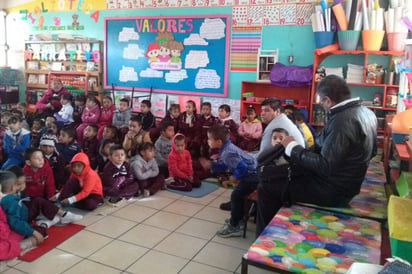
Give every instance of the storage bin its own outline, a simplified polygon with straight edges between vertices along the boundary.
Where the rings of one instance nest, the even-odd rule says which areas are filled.
[[[391,255],[399,257],[411,263],[412,263],[412,200],[410,199],[398,197],[392,195],[389,200],[388,209],[388,218],[389,232],[391,251]]]
[[[410,172],[402,171],[397,181],[396,182],[396,188],[400,197],[412,198],[412,172]]]
[[[315,40],[316,48],[321,48],[334,43],[334,32],[328,32],[324,31],[326,32],[314,32],[314,36]]]
[[[342,50],[356,50],[359,41],[360,35],[360,31],[351,30],[348,30],[344,31],[338,31],[338,36],[339,48]]]
[[[392,132],[392,139],[394,143],[399,144],[404,143],[404,141],[405,137],[409,135],[409,133],[396,132]]]
[[[362,37],[363,49],[366,51],[379,51],[382,45],[383,40],[385,32],[386,31],[372,30],[363,30],[362,33]]]

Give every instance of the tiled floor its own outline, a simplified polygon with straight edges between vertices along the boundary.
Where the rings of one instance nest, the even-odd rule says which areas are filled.
[[[84,229],[52,250],[31,263],[14,260],[9,263],[4,273],[94,273],[137,273],[164,274],[168,273],[201,274],[207,274],[240,273],[240,264],[242,256],[254,240],[254,224],[250,221],[248,228],[247,238],[231,238],[225,239],[219,238],[215,234],[230,213],[219,210],[219,204],[229,199],[231,191],[220,188],[210,194],[201,198],[191,198],[166,191],[162,191],[151,197],[131,202],[124,203],[121,207],[108,210],[101,210],[87,214],[79,223],[86,225]],[[249,273],[270,273],[250,266]]]

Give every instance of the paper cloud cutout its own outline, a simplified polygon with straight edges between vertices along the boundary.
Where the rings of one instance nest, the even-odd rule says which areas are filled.
[[[215,70],[209,69],[199,69],[195,79],[195,87],[198,89],[210,88],[215,89],[220,88],[220,76],[218,75],[217,74]]]
[[[162,78],[163,76],[163,72],[161,71],[155,70],[148,68],[145,70],[143,70],[139,72],[140,77],[153,78]]]
[[[138,44],[128,44],[128,46],[127,47],[123,49],[123,58],[125,59],[129,59],[136,60],[140,57],[144,57],[144,50],[140,49]]]
[[[184,45],[208,45],[208,42],[203,39],[199,34],[192,33],[189,37],[184,39]]]
[[[122,31],[120,32],[118,38],[119,42],[126,42],[130,40],[139,40],[139,34],[133,30],[135,29],[133,28],[131,28],[123,27]]]
[[[196,69],[200,67],[206,67],[209,63],[210,61],[208,57],[208,52],[206,51],[204,51],[190,50],[188,54],[186,55],[185,60],[185,68],[188,69]]]
[[[165,78],[166,82],[171,83],[177,83],[182,80],[188,78],[188,76],[186,70],[180,70],[178,71],[171,71],[165,74]]]
[[[200,27],[200,36],[205,39],[220,39],[224,37],[225,37],[225,28],[226,26],[224,22],[220,18],[210,19],[206,18],[205,20]]]
[[[133,81],[137,81],[138,79],[138,77],[137,72],[135,72],[133,67],[130,67],[122,66],[122,68],[119,72],[119,80],[122,82]]]

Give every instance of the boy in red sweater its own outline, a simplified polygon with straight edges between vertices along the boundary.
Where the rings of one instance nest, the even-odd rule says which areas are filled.
[[[57,199],[63,204],[70,205],[72,204],[79,208],[87,210],[93,210],[103,203],[103,198],[102,183],[100,177],[95,171],[91,169],[88,157],[86,154],[81,152],[74,156],[71,162],[71,169],[72,171],[70,179],[66,182],[60,192],[55,195],[55,199]]]
[[[167,187],[173,189],[183,191],[191,191],[193,187],[201,187],[201,181],[193,172],[191,156],[189,151],[185,149],[185,135],[178,133],[173,138],[171,151],[168,157],[168,162],[169,176],[174,179],[167,180]]]
[[[26,177],[26,189],[28,197],[41,197],[47,199],[51,199],[55,194],[55,185],[54,181],[53,172],[48,162],[44,157],[43,152],[39,149],[35,148],[31,148],[26,150],[25,157],[25,165],[23,169],[24,173]]]

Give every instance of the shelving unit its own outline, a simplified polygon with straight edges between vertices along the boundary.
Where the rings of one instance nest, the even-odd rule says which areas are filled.
[[[315,50],[313,66],[313,77],[309,116],[311,124],[318,127],[323,127],[325,120],[325,116],[322,108],[316,95],[316,88],[318,82],[316,78],[316,70],[329,61],[327,59],[333,58],[341,60],[333,60],[334,64],[330,67],[344,67],[344,75],[346,75],[345,69],[348,63],[354,63],[363,67],[362,78],[362,83],[348,83],[354,97],[359,97],[370,104],[364,104],[377,114],[378,119],[384,119],[385,115],[396,111],[396,105],[391,104],[391,96],[398,93],[398,85],[382,83],[376,84],[366,82],[368,64],[378,63],[387,69],[392,62],[393,56],[401,56],[404,52],[386,51],[370,51],[356,50],[352,51],[342,50],[338,50],[338,45],[333,45]],[[374,96],[381,97],[380,104],[373,104]],[[378,133],[383,133],[383,127],[378,129]]]
[[[30,99],[30,103],[33,104],[42,96],[42,92],[48,89],[51,77],[65,78],[62,85],[78,94],[82,89],[85,93],[92,92],[99,96],[102,92],[102,76],[103,68],[102,63],[103,57],[102,53],[103,49],[103,45],[102,41],[94,40],[66,40],[62,41],[58,40],[54,41],[25,41],[25,68],[26,90],[26,97]],[[73,85],[73,82],[80,77],[85,79],[81,85]]]
[[[275,86],[268,82],[256,81],[258,82],[250,81],[242,81],[241,88],[241,100],[240,117],[242,118],[246,113],[246,109],[248,105],[253,105],[258,114],[260,113],[260,107],[261,103],[265,98],[274,97],[282,100],[284,102],[283,106],[289,104],[284,100],[293,100],[293,105],[296,107],[308,109],[310,100],[310,86],[298,87],[281,87]],[[247,93],[253,93],[254,101],[247,100],[245,94],[247,95]]]
[[[88,91],[88,73],[84,72],[50,72],[49,75],[49,80],[50,78],[49,84],[53,79],[57,78],[61,80],[64,87],[66,87],[72,94],[81,93],[86,95],[87,97]]]
[[[274,50],[265,50],[259,49],[258,51],[257,64],[258,62],[257,71],[257,81],[263,81],[270,82],[270,72],[274,64],[278,62],[278,56],[279,52],[278,49]]]

